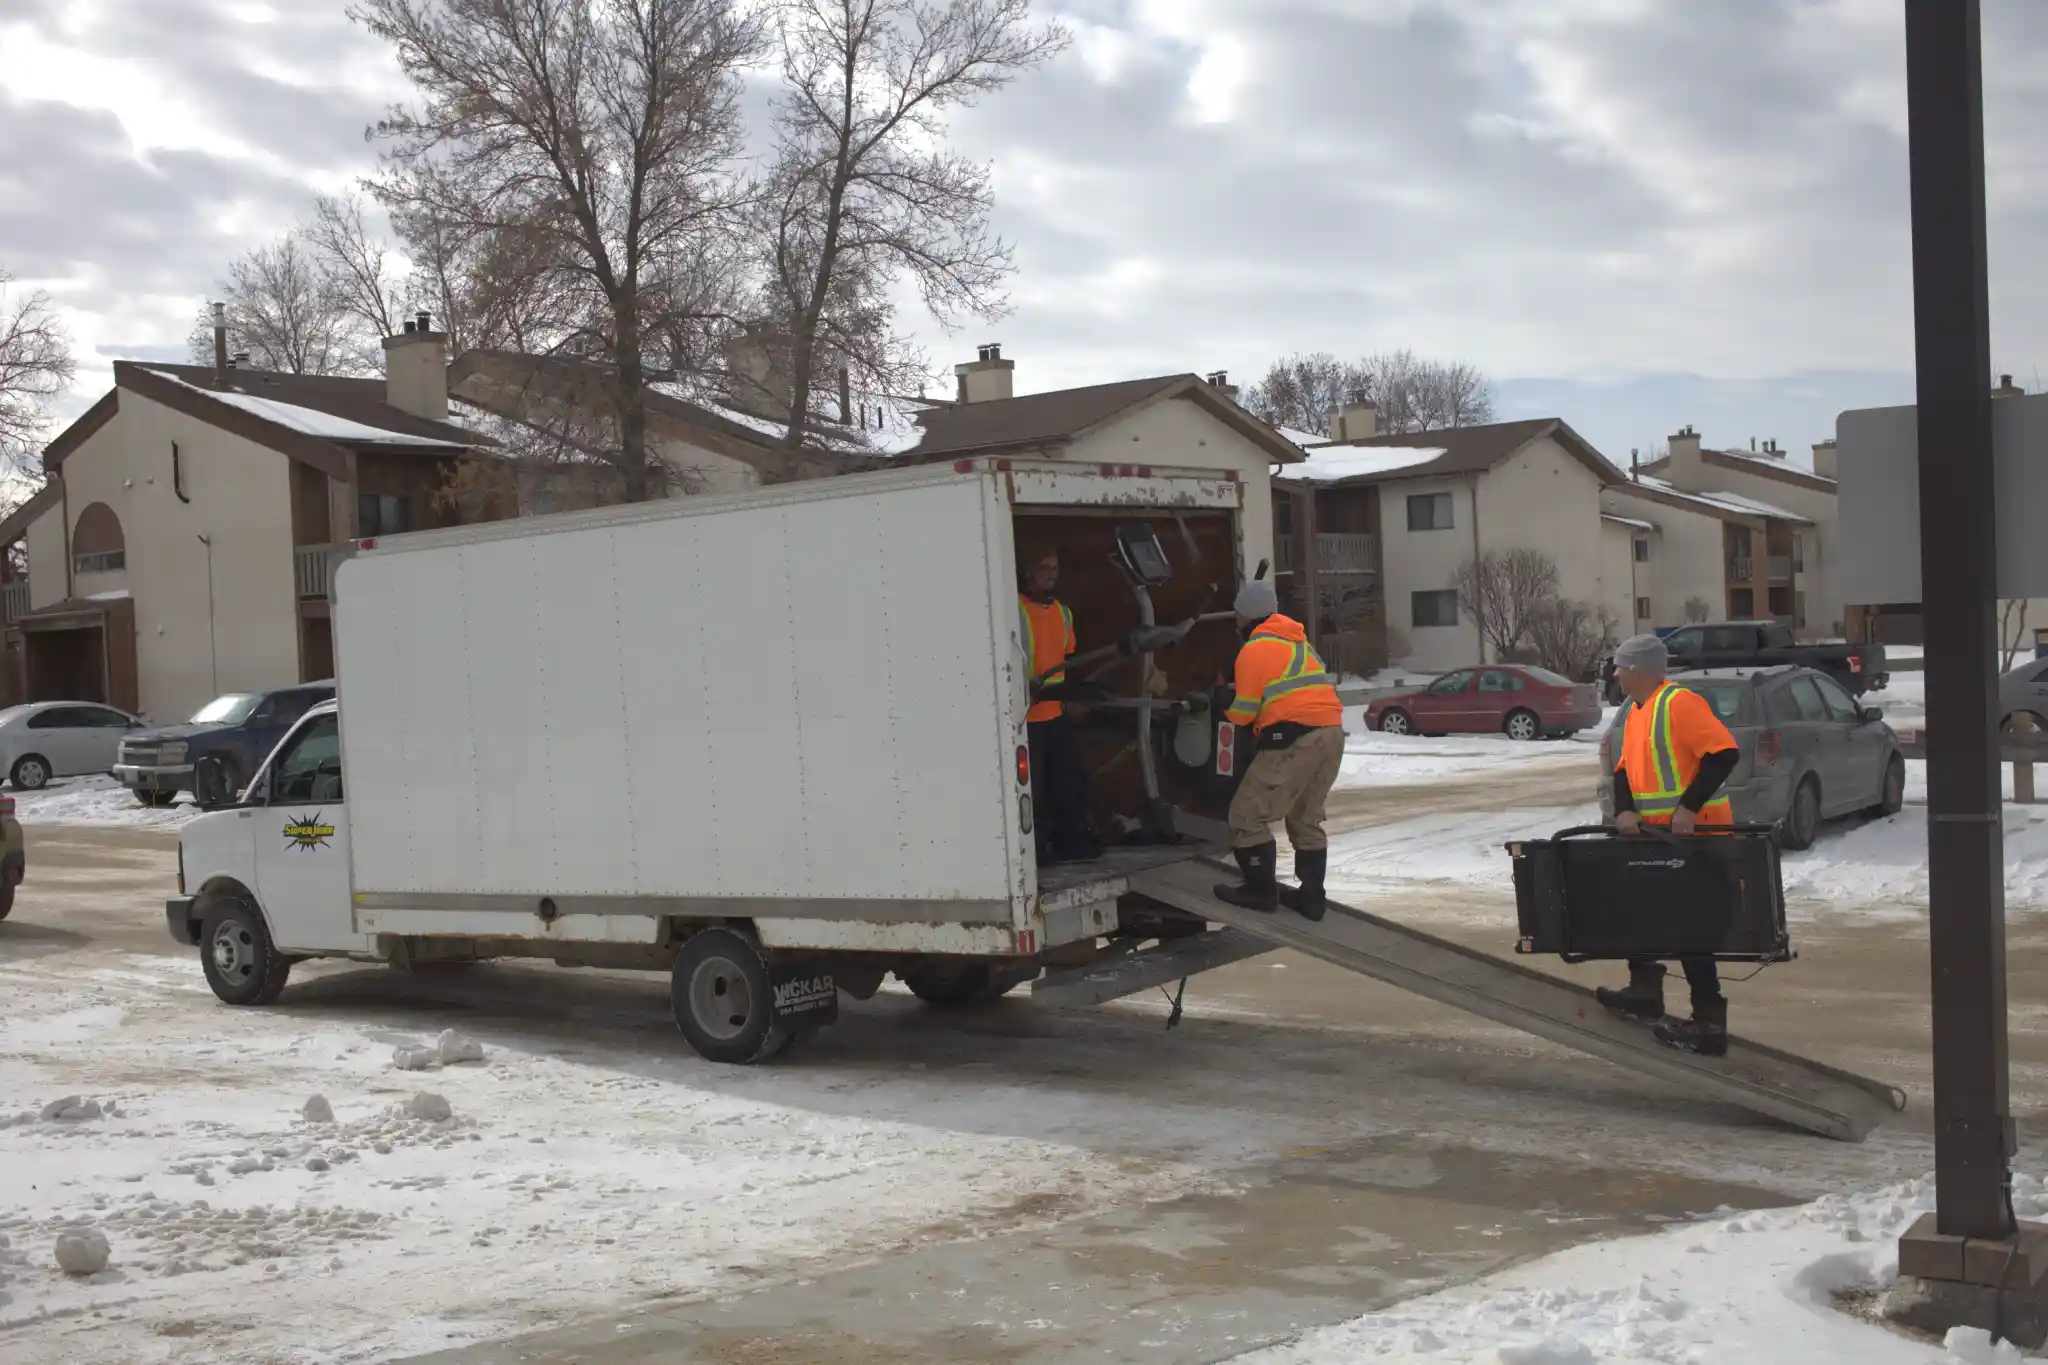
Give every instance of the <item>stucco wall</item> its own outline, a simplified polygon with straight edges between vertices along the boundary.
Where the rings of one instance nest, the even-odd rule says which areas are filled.
[[[1654,532],[1617,522],[1604,520],[1599,522],[1602,570],[1600,592],[1594,600],[1612,612],[1616,632],[1624,636],[1648,630],[1650,624],[1635,617],[1635,598],[1650,595],[1637,572],[1639,567],[1634,560],[1634,543],[1639,536],[1649,542],[1654,556],[1656,536]]]
[[[1250,577],[1261,560],[1273,561],[1272,508],[1269,473],[1272,468],[1268,451],[1188,399],[1173,399],[1155,404],[1074,444],[1065,458],[1088,464],[1143,464],[1156,467],[1226,470],[1236,473],[1244,488],[1244,502],[1240,517],[1244,576]]]
[[[1547,436],[1526,446],[1483,476],[1478,489],[1480,538],[1486,551],[1531,547],[1548,555],[1558,567],[1560,596],[1593,603],[1602,599],[1604,575],[1598,476]]]
[[[1399,635],[1390,639],[1389,649],[1397,662],[1418,670],[1438,671],[1472,664],[1480,660],[1481,638],[1477,623],[1460,609],[1458,624],[1448,627],[1416,627],[1413,615],[1413,593],[1450,588],[1457,568],[1474,554],[1475,530],[1471,480],[1458,478],[1399,480],[1381,485],[1382,564],[1386,582],[1386,608],[1389,625]],[[1444,530],[1409,531],[1409,497],[1449,492],[1452,503],[1452,528]],[[1404,637],[1407,651],[1399,650]]]
[[[155,721],[181,720],[218,692],[296,683],[299,673],[288,458],[282,455],[124,390],[116,415],[64,461],[63,470],[71,519],[94,501],[106,502],[121,520],[128,563],[125,575],[81,575],[75,586],[80,597],[125,587],[135,601],[140,707]],[[38,603],[57,600],[63,589],[61,552],[48,576],[37,547],[52,538],[40,522],[30,530],[32,591]],[[172,489],[171,443],[180,447],[187,504]],[[199,536],[212,540],[211,613],[209,609],[208,547]]]
[[[31,610],[48,606],[63,600],[66,594],[65,527],[62,502],[31,522],[26,535]]]
[[[1639,593],[1651,597],[1652,615],[1644,629],[1685,625],[1685,601],[1695,595],[1709,603],[1709,619],[1724,619],[1727,611],[1722,519],[1689,511],[1628,492],[1627,484],[1611,487],[1602,494],[1603,509],[1615,514],[1654,522],[1660,533],[1651,538],[1651,559],[1647,565],[1637,565]]]

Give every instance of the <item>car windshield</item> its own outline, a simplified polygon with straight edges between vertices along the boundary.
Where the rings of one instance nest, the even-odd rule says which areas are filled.
[[[1550,670],[1537,666],[1521,665],[1520,670],[1533,680],[1546,685],[1556,687],[1569,687],[1574,685],[1570,679]]]
[[[247,718],[254,710],[260,699],[256,694],[227,694],[213,700],[203,707],[190,718],[190,724],[235,724]]]

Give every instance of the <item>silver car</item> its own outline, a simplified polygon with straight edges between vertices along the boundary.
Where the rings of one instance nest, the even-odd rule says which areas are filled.
[[[1999,682],[1999,703],[2002,722],[2001,729],[2009,733],[2015,729],[2015,722],[2022,715],[2031,715],[2036,732],[2048,735],[2048,660],[2036,659],[2021,664],[2004,675]]]
[[[95,703],[41,702],[0,710],[0,767],[17,791],[39,790],[55,777],[109,773],[123,735],[143,722],[129,713]]]
[[[1903,807],[1906,768],[1895,735],[1877,708],[1860,706],[1834,679],[1819,671],[1796,666],[1687,671],[1673,675],[1672,681],[1705,697],[1736,741],[1742,757],[1723,790],[1730,798],[1736,823],[1777,825],[1784,848],[1805,849],[1816,840],[1823,820],[1851,814],[1890,815]],[[1613,817],[1610,773],[1618,761],[1623,728],[1633,705],[1625,702],[1602,743],[1603,770],[1598,793],[1604,817]]]

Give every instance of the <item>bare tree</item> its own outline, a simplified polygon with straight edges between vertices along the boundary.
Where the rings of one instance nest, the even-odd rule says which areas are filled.
[[[763,206],[762,247],[766,267],[769,320],[755,341],[769,347],[787,382],[787,446],[803,444],[820,375],[846,364],[868,388],[888,392],[922,365],[890,325],[889,290],[907,277],[935,318],[994,318],[1007,309],[1001,290],[1012,268],[1011,251],[988,227],[992,199],[987,170],[948,149],[944,116],[1041,64],[1067,45],[1065,28],[1029,23],[1029,0],[781,0],[778,7],[785,89],[775,108],[776,156]]]
[[[1552,598],[1540,604],[1529,622],[1529,639],[1539,665],[1576,681],[1590,681],[1595,677],[1601,662],[1617,643],[1617,619],[1611,608],[1573,599]]]
[[[1391,434],[1459,428],[1493,421],[1492,387],[1482,372],[1468,362],[1426,360],[1403,348],[1344,362],[1325,352],[1294,355],[1275,363],[1245,397],[1247,408],[1271,423],[1331,436],[1329,413],[1349,402],[1364,399],[1376,403],[1378,430]]]
[[[1712,610],[1711,604],[1704,598],[1697,595],[1688,598],[1684,604],[1685,619],[1690,623],[1697,624],[1706,622],[1710,617]]]
[[[1538,614],[1559,595],[1560,574],[1554,559],[1541,551],[1522,546],[1500,551],[1488,551],[1461,564],[1451,578],[1460,608],[1478,624],[1483,640],[1493,648],[1495,660],[1505,660],[1522,647]]]
[[[297,228],[270,243],[254,248],[230,264],[221,288],[231,352],[247,352],[255,368],[315,375],[362,373],[370,363],[359,344],[352,344],[350,318],[337,300],[323,265]],[[214,359],[213,328],[209,310],[202,309],[188,342],[194,363],[208,364]]]
[[[2000,636],[2002,647],[2001,673],[2010,671],[2017,663],[2026,642],[2030,601],[2026,599],[2006,599],[2001,603]]]
[[[9,297],[13,276],[0,270],[0,456],[9,471],[38,485],[43,477],[38,450],[49,421],[51,403],[67,390],[76,374],[68,337],[47,294],[39,290]]]
[[[756,7],[729,0],[360,0],[350,16],[389,44],[420,98],[414,107],[394,107],[370,132],[388,144],[387,171],[372,187],[394,217],[444,233],[451,249],[510,266],[504,276],[539,288],[567,329],[555,347],[602,363],[618,440],[601,451],[618,468],[623,499],[638,502],[652,495],[645,400],[651,297],[667,269],[726,233],[747,195],[733,170],[743,149],[738,72],[759,50],[764,30]]]
[[[390,248],[366,225],[361,201],[355,197],[322,197],[315,199],[310,221],[302,230],[319,269],[330,306],[354,332],[358,345],[368,342],[367,368],[375,368],[380,362],[381,340],[399,331],[398,319],[404,314],[403,281]]]

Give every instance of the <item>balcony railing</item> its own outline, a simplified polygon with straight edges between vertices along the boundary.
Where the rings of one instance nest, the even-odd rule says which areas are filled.
[[[1790,582],[1794,575],[1794,561],[1790,555],[1771,555],[1768,564],[1771,582]]]
[[[10,626],[27,614],[30,609],[30,585],[26,579],[0,584],[0,626]]]
[[[1728,573],[1729,581],[1739,583],[1748,583],[1754,579],[1754,560],[1748,557],[1731,557],[1728,562]]]
[[[295,576],[297,597],[302,600],[324,600],[328,599],[331,571],[332,547],[324,546],[300,546],[295,549]]]
[[[1377,537],[1370,533],[1319,533],[1315,536],[1316,566],[1319,573],[1355,574],[1374,574],[1379,572]],[[1300,572],[1307,567],[1299,558],[1296,546],[1298,537],[1291,535],[1276,536],[1275,550],[1279,571]]]

